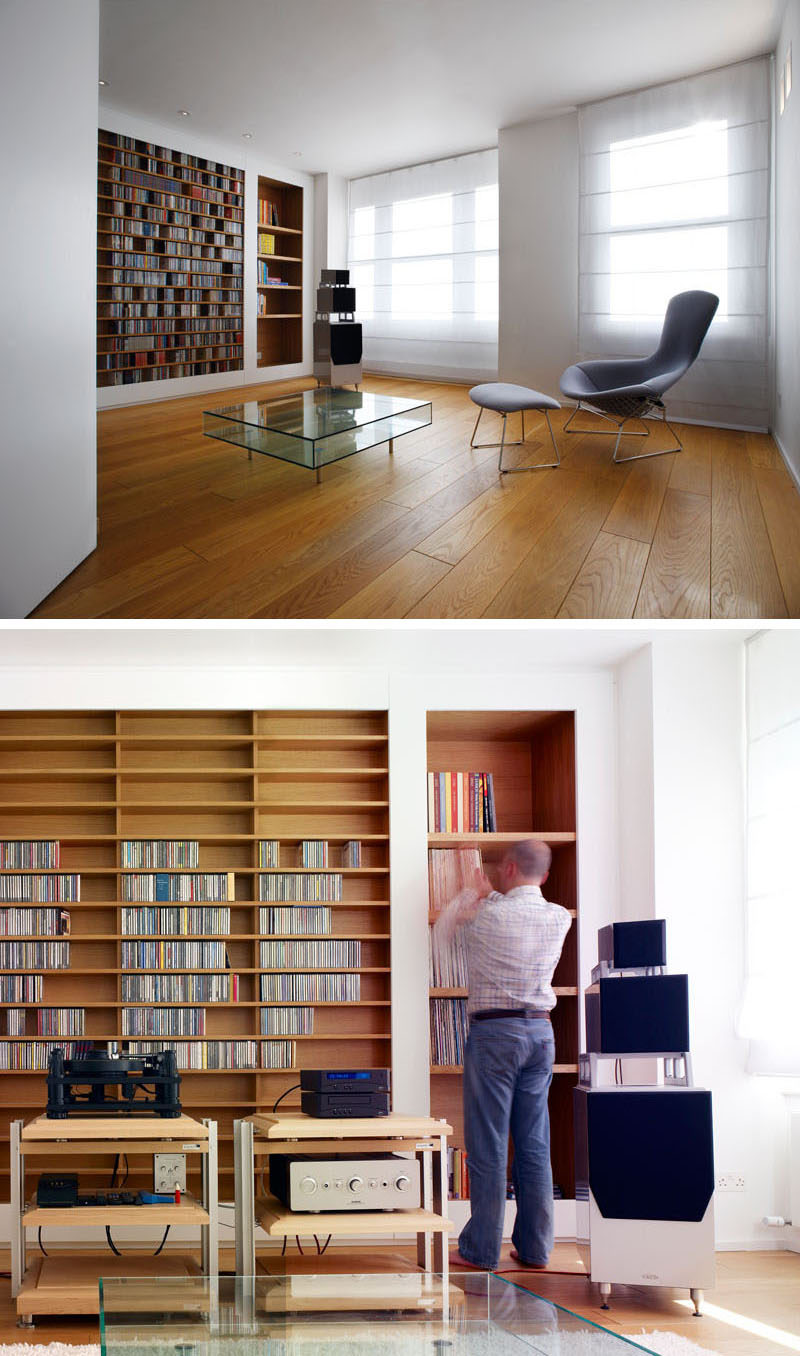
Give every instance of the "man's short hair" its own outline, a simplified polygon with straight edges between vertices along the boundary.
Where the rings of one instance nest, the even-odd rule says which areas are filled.
[[[552,855],[550,847],[542,841],[532,839],[511,844],[508,849],[508,857],[515,863],[520,874],[524,877],[540,881],[549,871],[552,859]]]

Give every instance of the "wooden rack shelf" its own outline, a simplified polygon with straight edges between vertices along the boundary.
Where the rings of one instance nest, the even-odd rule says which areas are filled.
[[[303,190],[301,186],[259,176],[258,182],[259,220],[256,239],[257,363],[258,367],[272,367],[303,362]],[[281,303],[277,294],[291,292],[293,297]],[[263,249],[264,237],[268,237],[267,249]],[[271,217],[276,224],[267,224]]]
[[[0,840],[59,840],[60,866],[24,872],[38,876],[81,875],[81,900],[57,905],[70,913],[70,934],[56,937],[0,937],[1,942],[61,941],[69,945],[70,968],[44,969],[26,964],[0,969],[0,977],[39,976],[43,993],[29,1004],[0,994],[0,1054],[21,1042],[36,1048],[66,1040],[134,1042],[252,1041],[256,1057],[241,1068],[181,1069],[183,1104],[220,1120],[220,1173],[232,1173],[232,1120],[235,1112],[267,1110],[296,1080],[298,1067],[373,1067],[390,1063],[391,997],[390,881],[387,718],[385,711],[249,711],[0,711]],[[120,844],[128,840],[197,840],[200,865],[162,873],[232,873],[235,898],[218,902],[230,910],[230,933],[181,936],[124,931],[121,910],[156,904],[122,899],[124,877],[162,871],[121,866]],[[122,946],[183,942],[222,942],[229,962],[224,966],[171,965],[170,976],[238,975],[238,998],[205,999],[188,996],[156,1000],[123,998],[123,978],[160,974],[159,967],[123,970]],[[303,901],[330,909],[330,932],[260,932],[260,909],[290,906],[293,901],[258,900],[258,879],[285,873],[300,879],[342,877],[341,899]],[[46,1071],[42,1069],[0,1070],[0,1179],[7,1179],[9,1123],[15,1114],[44,1109]],[[206,1008],[204,1035],[123,1035],[123,1009]],[[324,940],[361,945],[358,964],[261,965],[261,941],[312,948]],[[360,982],[353,998],[261,997],[261,983],[334,972]],[[84,1035],[37,1035],[38,1014],[47,1008],[75,1008],[84,1011]],[[313,1029],[294,1033],[261,1032],[261,1011],[312,1008]],[[328,868],[297,866],[300,842],[323,839],[330,843]],[[292,1056],[283,1068],[265,1067],[262,1042],[285,1041]],[[259,867],[259,842],[279,842],[279,867]],[[341,847],[350,840],[361,842],[361,866],[340,866]],[[8,1034],[6,1013],[25,1009],[24,1035]],[[144,1175],[127,1183],[135,1190],[152,1184]]]
[[[428,832],[429,852],[446,853],[477,849],[490,878],[508,846],[534,837],[549,843],[554,854],[544,894],[568,909],[575,922],[567,937],[553,981],[557,1002],[552,1014],[557,1060],[550,1094],[551,1150],[554,1178],[566,1198],[574,1195],[572,1088],[577,1081],[579,1040],[578,1006],[577,889],[574,714],[570,712],[439,712],[428,713],[427,746],[429,772],[491,772],[494,789],[497,832]],[[464,1148],[461,1064],[431,1064],[431,1114],[444,1116],[454,1125],[453,1148]],[[430,989],[432,1023],[453,1008],[449,1020],[455,1022],[468,994],[465,987],[438,986]],[[447,900],[432,900],[431,922]]]

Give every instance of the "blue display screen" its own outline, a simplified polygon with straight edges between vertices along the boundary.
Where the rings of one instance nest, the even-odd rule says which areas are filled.
[[[340,1072],[329,1072],[326,1076],[327,1081],[342,1080],[369,1080],[371,1074],[367,1071],[363,1071],[351,1072],[344,1071]]]

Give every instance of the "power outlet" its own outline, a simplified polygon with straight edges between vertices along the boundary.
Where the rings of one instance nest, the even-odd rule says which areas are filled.
[[[720,1192],[744,1192],[746,1189],[745,1179],[742,1174],[733,1172],[719,1174],[716,1181],[716,1189]]]
[[[186,1154],[154,1154],[154,1193],[159,1194],[172,1194],[178,1186],[184,1195],[186,1191]]]

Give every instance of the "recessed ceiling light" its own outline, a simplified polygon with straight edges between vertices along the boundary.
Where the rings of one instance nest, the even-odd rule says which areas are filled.
[[[107,87],[109,82],[104,79],[99,79],[98,84],[102,87]]]
[[[295,151],[291,153],[296,157],[300,157],[302,156],[302,152],[298,151]]]
[[[242,133],[242,138],[248,140],[253,139],[253,133],[248,131]]]
[[[186,118],[190,118],[191,114],[188,110],[183,109],[179,109],[178,112],[179,116]]]

